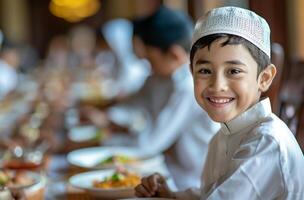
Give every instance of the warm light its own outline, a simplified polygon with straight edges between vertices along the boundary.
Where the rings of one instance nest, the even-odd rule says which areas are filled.
[[[51,13],[56,16],[65,19],[66,21],[73,22],[77,22],[85,18],[93,15],[99,10],[100,6],[100,1],[98,0],[52,0],[50,3],[49,8]]]

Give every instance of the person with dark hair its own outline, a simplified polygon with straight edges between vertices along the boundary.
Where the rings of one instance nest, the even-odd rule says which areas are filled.
[[[135,188],[137,196],[156,196],[187,200],[219,200],[224,199],[235,200],[242,199],[251,200],[264,199],[304,200],[304,181],[303,177],[304,159],[303,154],[294,136],[285,123],[272,113],[269,98],[261,98],[261,93],[268,90],[276,73],[276,68],[270,61],[270,28],[266,21],[255,13],[249,10],[235,7],[220,7],[212,10],[198,20],[195,26],[190,56],[190,64],[194,82],[195,97],[199,104],[214,121],[221,123],[221,128],[211,141],[208,150],[208,154],[203,171],[200,189],[191,188],[185,191],[173,192],[169,189],[164,178],[159,173],[143,178],[141,184]]]
[[[183,189],[190,186],[198,186],[200,179],[200,172],[203,165],[208,144],[210,140],[219,128],[218,124],[214,122],[208,117],[206,113],[201,111],[195,101],[193,87],[192,77],[190,72],[188,54],[191,42],[192,31],[193,25],[191,19],[184,13],[161,6],[155,13],[150,16],[133,21],[134,27],[134,35],[141,40],[144,50],[141,55],[149,61],[151,65],[152,73],[147,79],[144,85],[138,93],[130,98],[123,104],[114,107],[108,111],[110,116],[122,116],[117,113],[124,110],[126,114],[124,124],[131,124],[131,130],[139,132],[131,137],[128,134],[129,141],[139,148],[139,150],[145,152],[150,155],[154,155],[162,153],[166,151],[165,158],[167,164],[170,172],[179,189]],[[127,138],[121,141],[126,142]]]

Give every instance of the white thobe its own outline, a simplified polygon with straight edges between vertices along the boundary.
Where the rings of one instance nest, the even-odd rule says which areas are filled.
[[[301,150],[294,136],[285,124],[276,116],[272,113],[269,99],[268,98],[261,101],[231,121],[223,124],[219,132],[211,141],[205,166],[202,177],[201,190],[191,189],[184,192],[180,192],[176,193],[179,199],[185,199],[218,200],[222,199],[229,200],[250,199],[254,200],[258,199],[263,200],[280,199],[289,200],[304,200],[304,158]]]

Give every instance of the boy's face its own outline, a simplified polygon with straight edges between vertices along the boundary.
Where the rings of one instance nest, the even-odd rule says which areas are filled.
[[[261,85],[259,78],[257,81],[257,64],[248,51],[243,45],[231,45],[221,46],[222,42],[225,41],[225,37],[212,43],[209,50],[208,47],[202,49],[198,49],[193,59],[193,71],[195,94],[196,99],[200,106],[206,110],[209,115],[214,121],[221,122],[228,122],[246,110],[259,101]]]

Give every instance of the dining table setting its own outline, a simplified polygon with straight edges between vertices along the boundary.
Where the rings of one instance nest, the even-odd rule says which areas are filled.
[[[87,118],[82,109],[94,106],[102,110],[112,105],[116,100],[114,96],[105,98],[100,91],[94,81],[77,81],[70,75],[70,71],[45,69],[34,74],[32,79],[24,82],[22,88],[12,95],[0,102],[0,131],[1,135],[0,148],[0,199],[7,200],[62,200],[121,199],[134,199],[134,187],[139,184],[142,177],[158,172],[168,179],[169,184],[175,187],[162,155],[154,155],[131,146],[107,145],[104,141],[108,138],[115,138],[115,130],[107,124],[96,125]],[[43,73],[47,73],[47,78],[41,78]],[[83,87],[90,88],[83,91]]]

